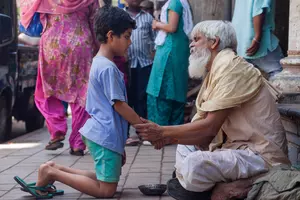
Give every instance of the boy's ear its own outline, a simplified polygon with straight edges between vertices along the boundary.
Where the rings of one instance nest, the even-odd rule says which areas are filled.
[[[107,34],[106,36],[107,36],[108,41],[112,41],[113,37],[113,31],[110,30]]]

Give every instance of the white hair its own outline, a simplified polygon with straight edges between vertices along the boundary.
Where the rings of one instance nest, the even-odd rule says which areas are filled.
[[[215,20],[208,20],[199,23],[195,26],[191,34],[192,39],[193,38],[201,33],[208,39],[213,39],[215,40],[217,36],[220,40],[218,48],[219,52],[220,51],[226,48],[230,48],[234,50],[235,51],[237,47],[237,43],[236,34],[231,22],[227,21]]]

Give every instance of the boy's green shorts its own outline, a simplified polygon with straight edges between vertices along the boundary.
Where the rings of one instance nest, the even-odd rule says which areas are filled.
[[[82,138],[84,142],[88,148],[91,155],[94,161],[95,168],[97,179],[103,182],[113,183],[117,183],[119,181],[121,173],[122,163],[122,155],[103,147],[100,145],[93,142],[82,136]]]

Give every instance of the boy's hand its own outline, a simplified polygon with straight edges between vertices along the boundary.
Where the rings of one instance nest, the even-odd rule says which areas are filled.
[[[122,156],[122,168],[126,163],[126,153],[124,149],[124,152]]]

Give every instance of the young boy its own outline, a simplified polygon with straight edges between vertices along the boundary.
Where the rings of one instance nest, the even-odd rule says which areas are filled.
[[[146,12],[141,9],[140,4],[143,0],[126,0],[128,5],[125,9],[129,14],[136,22],[137,27],[132,33],[131,39],[132,43],[128,51],[128,60],[131,70],[130,77],[130,81],[129,98],[132,106],[140,117],[147,118],[147,99],[146,89],[148,82],[152,66],[154,53],[154,47],[155,33],[152,29],[152,24],[153,18],[150,14]],[[138,137],[133,135],[127,140],[127,145],[134,145],[139,143]]]
[[[101,44],[99,52],[95,57],[91,68],[88,89],[86,109],[91,117],[80,130],[80,131],[94,161],[96,173],[71,168],[58,165],[53,162],[49,162],[40,166],[36,186],[30,186],[17,176],[15,180],[27,191],[37,198],[52,197],[56,191],[54,187],[45,187],[49,184],[53,184],[54,181],[58,181],[91,196],[98,198],[108,198],[113,196],[116,191],[120,175],[121,175],[122,157],[127,136],[127,121],[132,124],[142,123],[139,117],[127,104],[126,92],[123,75],[112,61],[115,56],[123,56],[131,43],[130,35],[135,26],[135,22],[124,10],[114,7],[105,7],[99,9],[95,17],[95,21],[94,25],[96,37]]]

